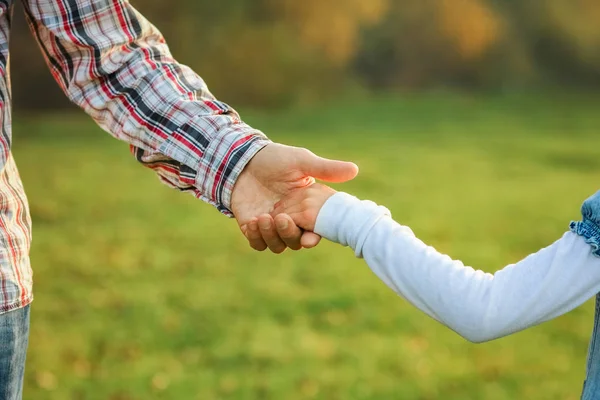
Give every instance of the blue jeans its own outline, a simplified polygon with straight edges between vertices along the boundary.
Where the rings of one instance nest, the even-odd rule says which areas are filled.
[[[28,306],[0,315],[0,400],[21,400],[22,396],[23,380],[29,332],[29,324],[30,306]]]

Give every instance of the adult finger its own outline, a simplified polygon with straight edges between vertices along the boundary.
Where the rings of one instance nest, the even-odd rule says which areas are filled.
[[[277,230],[279,236],[288,247],[293,250],[300,250],[302,247],[301,243],[302,231],[294,222],[290,216],[286,214],[279,214],[274,219]]]
[[[268,247],[273,253],[278,254],[284,252],[287,246],[284,242],[279,236],[278,232],[273,219],[269,214],[264,214],[258,217],[258,223],[259,229],[263,240],[264,240]]]
[[[243,228],[241,232],[244,232],[249,243],[252,248],[258,251],[262,251],[266,250],[267,246],[266,242],[263,239],[260,231],[258,225],[258,220],[253,218],[246,226],[245,233]]]
[[[302,172],[307,175],[326,182],[345,182],[354,179],[357,175],[359,171],[358,166],[351,162],[347,162],[327,159],[320,157],[305,149],[300,149],[298,153],[299,154],[297,159],[298,165]]]

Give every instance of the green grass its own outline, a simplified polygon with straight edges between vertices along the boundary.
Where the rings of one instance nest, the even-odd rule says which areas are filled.
[[[290,399],[459,399],[578,399],[584,375],[586,350],[593,319],[592,302],[561,318],[517,335],[482,345],[472,345],[395,297],[349,250],[326,242],[315,250],[277,256],[250,251],[234,224],[203,203],[160,185],[152,173],[135,164],[125,145],[110,138],[81,115],[42,117],[16,116],[15,153],[30,200],[34,226],[33,261],[37,294],[32,310],[32,327],[24,399]],[[384,97],[339,103],[272,115],[250,113],[246,119],[277,141],[307,147],[325,156],[354,160],[361,168],[360,178],[340,188],[388,206],[397,220],[412,227],[420,238],[468,264],[492,272],[556,240],[579,215],[580,202],[597,190],[600,179],[600,99],[580,96],[517,96],[479,98],[438,94],[402,98]]]

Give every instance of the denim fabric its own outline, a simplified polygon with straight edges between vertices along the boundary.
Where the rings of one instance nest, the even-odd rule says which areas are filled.
[[[0,400],[22,400],[22,395],[23,379],[28,341],[30,306],[28,306],[0,315]]]
[[[586,242],[590,244],[594,250],[594,254],[600,257],[600,191],[599,191],[585,201],[581,209],[583,220],[578,222],[572,222],[570,227],[573,232],[585,238]]]
[[[582,400],[587,400],[600,399],[600,293],[596,297],[596,304],[594,326],[588,352],[588,356],[586,372],[586,377],[583,390]],[[582,215],[582,221],[571,223],[571,231],[581,236],[591,245],[593,253],[600,258],[600,191],[585,201],[581,209]]]

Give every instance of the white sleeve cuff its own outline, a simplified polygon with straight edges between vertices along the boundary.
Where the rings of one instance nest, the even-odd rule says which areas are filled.
[[[391,213],[387,208],[380,206],[370,201],[362,201],[355,197],[346,193],[338,192],[327,201],[319,212],[315,226],[315,233],[329,240],[352,248],[359,258],[362,254],[362,247],[370,230],[382,217],[386,216],[391,217]]]

